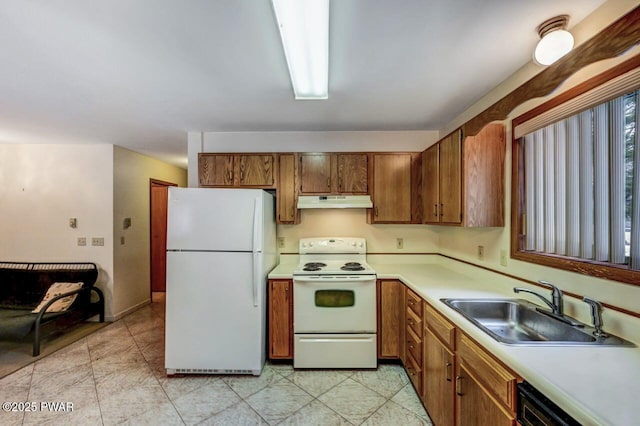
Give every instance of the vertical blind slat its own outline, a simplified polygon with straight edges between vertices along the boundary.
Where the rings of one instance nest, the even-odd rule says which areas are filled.
[[[567,150],[566,160],[567,174],[566,192],[567,196],[566,209],[566,235],[567,239],[566,252],[568,256],[578,257],[580,254],[580,242],[581,238],[580,229],[580,186],[579,182],[580,168],[580,161],[579,116],[574,116],[566,119],[567,129],[567,134],[566,138]]]
[[[609,196],[609,147],[608,104],[602,104],[594,108],[594,186],[595,208],[594,216],[595,224],[595,260],[602,261],[609,261],[609,246],[610,242],[609,237],[609,205],[610,201]]]
[[[635,99],[636,103],[635,110],[635,138],[633,158],[632,202],[631,215],[630,242],[630,267],[633,269],[640,269],[640,180],[640,137],[639,133],[640,113],[640,105],[637,104],[640,102],[640,89],[635,94]]]
[[[545,169],[544,164],[544,149],[543,130],[539,130],[534,133],[535,157],[535,170],[544,172],[535,174],[535,250],[540,252],[544,251],[544,228],[545,224],[544,217],[545,212],[544,207],[544,173]]]
[[[525,152],[525,177],[526,185],[525,189],[526,195],[526,235],[525,240],[526,250],[535,250],[535,173],[535,147],[533,133],[525,136],[524,146]]]
[[[544,251],[548,253],[554,253],[556,249],[555,244],[555,181],[555,127],[553,124],[543,128],[544,150],[544,198],[545,202],[544,207]]]
[[[587,259],[593,259],[594,231],[594,220],[593,216],[594,208],[593,177],[593,150],[592,117],[592,109],[579,114],[580,128],[580,236],[580,257]]]
[[[620,264],[625,263],[625,247],[624,236],[625,214],[625,106],[624,97],[620,97],[610,101],[610,149],[611,155],[610,159],[611,173],[609,178],[610,182],[610,223],[611,249],[610,262]]]
[[[555,218],[554,216],[555,230],[555,253],[562,255],[566,255],[566,155],[566,121],[564,120],[557,123],[554,127],[555,148],[554,181],[555,186],[554,190]]]

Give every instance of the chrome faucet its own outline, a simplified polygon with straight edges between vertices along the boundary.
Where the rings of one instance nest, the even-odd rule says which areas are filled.
[[[594,336],[599,337],[609,337],[602,329],[603,322],[602,319],[602,304],[599,302],[591,298],[585,296],[582,300],[591,306],[591,311],[592,319],[594,326],[595,330],[593,333]]]
[[[532,294],[538,297],[542,300],[549,306],[553,313],[560,316],[564,315],[564,311],[563,300],[562,298],[563,294],[561,290],[556,286],[546,281],[540,280],[539,283],[544,286],[552,290],[552,303],[540,294],[534,291],[524,288],[517,287],[513,289],[515,293],[523,292]]]
[[[585,325],[578,321],[565,315],[564,312],[563,293],[558,287],[546,281],[540,280],[538,283],[552,291],[551,302],[545,297],[537,292],[525,288],[515,287],[513,292],[518,293],[522,292],[534,295],[541,299],[551,310],[551,312],[539,309],[540,311],[561,321],[569,324],[573,326],[583,327]]]

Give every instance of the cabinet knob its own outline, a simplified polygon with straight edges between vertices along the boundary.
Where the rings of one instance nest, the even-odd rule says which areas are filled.
[[[461,385],[462,376],[457,375],[455,380],[456,380],[455,384],[456,394],[459,396],[463,396]]]
[[[242,170],[240,172],[240,180],[243,181],[244,179],[244,174]]]
[[[327,186],[329,189],[331,185],[331,181],[329,176],[327,179]]]
[[[440,215],[442,218],[443,214],[443,205],[441,202],[440,207]]]
[[[338,180],[338,186],[340,191],[342,191],[342,177],[339,177]]]
[[[438,203],[434,204],[434,216],[437,217],[438,215],[438,204],[436,204]]]
[[[374,209],[374,214],[377,218],[378,214],[378,209],[377,205]]]
[[[447,362],[445,366],[445,377],[446,381],[451,382],[452,380],[450,373],[452,365],[452,363],[448,362]]]

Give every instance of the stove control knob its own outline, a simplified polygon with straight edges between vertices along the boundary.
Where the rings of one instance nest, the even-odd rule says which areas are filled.
[[[363,247],[363,243],[361,241],[359,244],[359,247],[363,248],[361,247]]]
[[[302,247],[304,248],[308,245],[306,243],[302,243]]]
[[[356,242],[354,242],[356,241],[352,242],[352,246],[356,247],[354,246],[356,246]]]
[[[309,247],[312,247],[313,245],[313,244],[311,241],[309,244]]]

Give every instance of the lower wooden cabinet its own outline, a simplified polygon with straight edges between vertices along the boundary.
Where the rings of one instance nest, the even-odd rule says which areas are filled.
[[[383,359],[400,359],[402,351],[404,335],[402,326],[404,322],[404,296],[405,286],[399,280],[378,280],[377,284],[378,300],[378,358]]]
[[[293,283],[291,279],[277,280],[273,279],[268,281],[268,307],[269,337],[268,335],[269,355],[269,359],[293,359]]]
[[[455,379],[456,395],[456,425],[473,426],[512,426],[516,425],[515,413],[506,410],[502,405],[492,398],[491,394],[481,383],[472,370],[465,365],[464,361],[457,362],[457,374]]]
[[[454,361],[455,357],[452,351],[439,341],[439,340],[429,328],[425,329],[424,348],[424,359],[423,402],[434,424],[438,426],[443,425],[450,426],[454,424],[454,377],[455,369]]]

